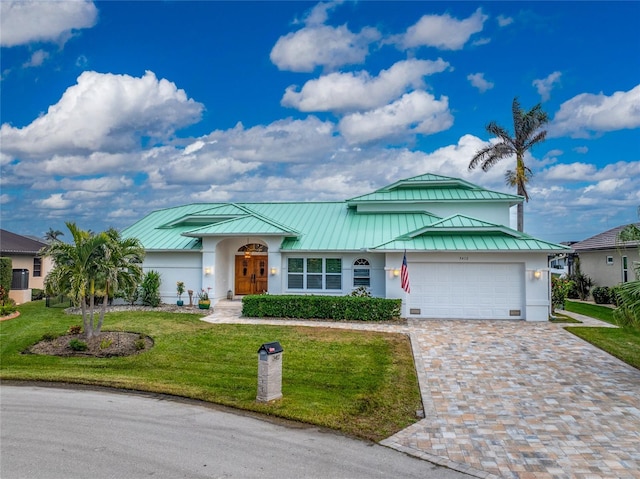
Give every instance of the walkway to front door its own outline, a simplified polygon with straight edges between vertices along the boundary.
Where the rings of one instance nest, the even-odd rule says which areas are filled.
[[[267,276],[268,266],[267,255],[254,255],[249,257],[241,256],[236,256],[235,265],[235,295],[259,294],[267,291],[268,287],[268,280]]]

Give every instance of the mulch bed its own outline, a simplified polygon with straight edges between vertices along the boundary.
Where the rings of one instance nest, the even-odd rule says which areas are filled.
[[[141,353],[152,348],[154,344],[153,340],[147,336],[142,336],[138,333],[130,332],[120,332],[104,331],[99,335],[88,340],[79,334],[70,334],[58,337],[52,340],[43,340],[35,344],[25,352],[30,354],[49,355],[68,357],[97,357],[102,358],[111,357],[128,356]],[[87,344],[87,349],[83,351],[77,351],[71,348],[69,344],[74,339],[81,341]],[[144,348],[141,347],[140,339],[144,344]]]

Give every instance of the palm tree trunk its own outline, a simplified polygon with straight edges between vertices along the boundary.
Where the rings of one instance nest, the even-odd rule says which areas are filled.
[[[525,231],[524,230],[523,217],[523,211],[524,205],[522,202],[517,204],[517,230],[521,232]]]

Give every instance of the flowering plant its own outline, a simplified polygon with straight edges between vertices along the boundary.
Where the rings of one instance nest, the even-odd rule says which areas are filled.
[[[202,301],[209,300],[209,296],[208,291],[212,288],[207,288],[207,290],[203,289],[198,293],[198,297],[200,301]]]
[[[179,299],[181,299],[181,295],[185,292],[185,287],[184,282],[180,281],[177,281],[177,294]]]

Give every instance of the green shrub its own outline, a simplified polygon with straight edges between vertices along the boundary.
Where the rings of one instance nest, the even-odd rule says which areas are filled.
[[[160,290],[161,280],[160,273],[151,269],[144,276],[140,289],[140,298],[143,305],[155,307],[159,306],[161,302]]]
[[[596,304],[611,304],[612,294],[609,287],[604,286],[601,287],[597,287],[593,289],[591,293]]]
[[[146,344],[144,339],[139,339],[134,342],[136,350],[140,351],[145,349],[146,348]]]
[[[12,278],[12,262],[11,258],[4,257],[0,257],[0,304],[3,304],[8,297],[11,288]]]
[[[69,346],[72,350],[77,351],[85,351],[89,348],[88,347],[87,343],[78,339],[73,339],[69,342]]]
[[[17,309],[17,305],[16,307],[15,301],[7,296],[4,302],[0,304],[0,316],[3,316],[8,315],[14,313]],[[0,287],[1,290],[3,288],[1,287]]]
[[[573,286],[573,283],[566,277],[559,277],[553,274],[551,279],[552,289],[552,305],[554,309],[564,309],[565,301],[568,296],[569,292]]]
[[[372,296],[368,289],[364,286],[360,286],[356,288],[351,292],[350,296],[359,297],[372,297]]]
[[[100,345],[99,344],[100,349],[106,349],[110,347],[112,345],[113,341],[113,340],[109,338],[106,338],[101,340]]]
[[[274,317],[308,319],[354,320],[367,321],[382,321],[395,319],[400,316],[401,299],[389,299],[368,297],[346,296],[283,295],[254,295],[244,297],[242,315],[249,317]]]
[[[45,298],[45,295],[44,290],[35,288],[33,288],[32,291],[31,299],[32,301],[41,300]]]

